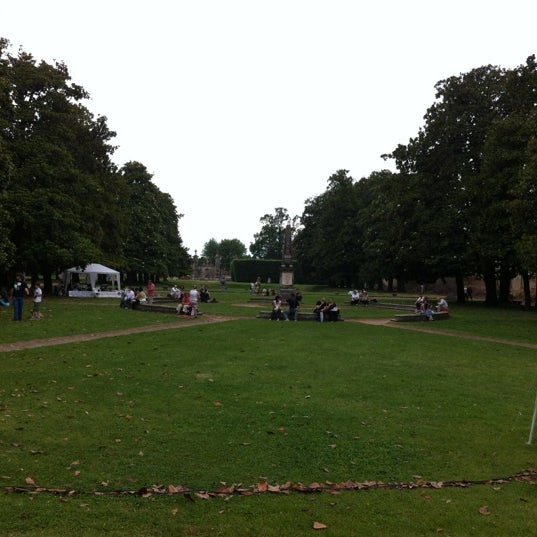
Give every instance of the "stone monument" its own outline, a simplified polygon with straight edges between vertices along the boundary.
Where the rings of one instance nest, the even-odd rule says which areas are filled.
[[[289,298],[291,294],[295,292],[293,281],[294,276],[292,260],[292,227],[288,224],[284,231],[284,238],[282,248],[282,261],[280,269],[280,294],[283,300]]]

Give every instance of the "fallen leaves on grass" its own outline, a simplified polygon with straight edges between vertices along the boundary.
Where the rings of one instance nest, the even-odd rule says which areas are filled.
[[[149,497],[155,495],[171,495],[180,493],[192,502],[195,497],[206,500],[215,497],[229,497],[234,495],[247,496],[266,493],[287,494],[291,491],[306,493],[315,493],[326,492],[334,495],[342,491],[357,491],[375,489],[437,489],[451,487],[459,487],[463,488],[475,485],[495,485],[517,481],[528,482],[532,484],[537,483],[537,468],[534,469],[522,471],[512,476],[487,480],[461,481],[427,481],[420,478],[413,482],[386,483],[381,481],[360,481],[349,480],[342,482],[314,482],[307,485],[301,483],[287,482],[283,484],[270,484],[265,480],[248,487],[244,487],[241,483],[228,485],[224,482],[216,489],[212,491],[203,490],[195,491],[181,485],[156,485],[129,490],[124,489],[88,491],[76,491],[71,489],[49,488],[36,485],[34,478],[30,476],[25,478],[26,486],[5,486],[5,492],[31,493],[51,493],[61,495],[88,494],[101,495],[135,495],[143,497]],[[479,507],[479,513],[483,515],[491,515],[488,506]],[[107,487],[109,482],[101,482],[102,487]]]

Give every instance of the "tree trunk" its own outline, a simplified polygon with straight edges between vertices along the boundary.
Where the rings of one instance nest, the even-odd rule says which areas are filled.
[[[461,273],[457,273],[455,277],[456,282],[457,296],[457,303],[464,303],[466,299],[464,288],[464,284],[463,277]]]
[[[530,280],[528,272],[524,271],[521,275],[523,281],[524,297],[524,303],[526,308],[531,308],[531,297]]]
[[[485,288],[486,292],[485,303],[490,306],[497,306],[498,302],[496,287],[496,279],[493,269],[483,274],[484,278]]]
[[[399,275],[398,279],[397,277],[397,286],[398,292],[402,293],[406,292],[405,284],[405,280],[403,279],[402,275]]]
[[[52,294],[53,290],[52,285],[52,272],[50,269],[46,268],[44,269],[43,270],[43,292],[47,294]]]
[[[499,304],[510,304],[510,297],[511,275],[508,269],[502,267],[500,270],[500,277],[499,300]]]

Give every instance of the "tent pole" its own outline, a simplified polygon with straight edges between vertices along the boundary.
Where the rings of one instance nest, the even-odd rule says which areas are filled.
[[[537,395],[536,397],[532,420],[529,437],[527,444],[531,445],[532,443],[534,430],[537,417]]]

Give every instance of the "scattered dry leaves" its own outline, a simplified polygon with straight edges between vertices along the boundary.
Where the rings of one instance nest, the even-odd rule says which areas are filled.
[[[489,509],[488,506],[483,506],[478,509],[480,510],[478,510],[481,515],[488,516],[491,514]]]

